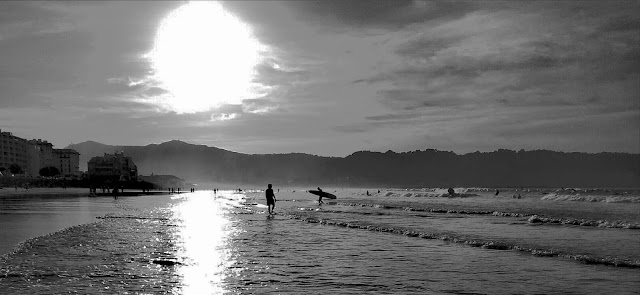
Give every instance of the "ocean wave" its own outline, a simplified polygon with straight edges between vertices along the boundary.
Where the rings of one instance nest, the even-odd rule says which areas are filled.
[[[635,229],[640,229],[640,223],[635,223],[616,220],[617,221],[597,220],[584,219],[562,218],[553,218],[541,217],[537,215],[531,215],[528,220],[529,223],[543,223],[558,224],[571,225],[588,226],[606,228],[612,228]]]
[[[453,189],[455,193],[449,194],[449,188],[437,188],[387,189],[386,191],[370,194],[390,198],[399,197],[450,198],[481,197],[494,196],[494,192],[500,192],[499,197],[508,197],[517,199],[534,197],[538,199],[541,193],[542,200],[561,201],[605,202],[606,203],[640,203],[640,190],[635,188],[627,189],[586,188],[563,188],[559,189],[539,188],[497,188],[458,187]],[[354,197],[362,195],[365,193],[360,192],[353,194]]]
[[[514,212],[506,212],[494,210],[467,210],[440,208],[430,208],[420,207],[400,206],[386,205],[371,203],[338,202],[339,205],[351,206],[370,207],[384,209],[394,209],[407,211],[456,214],[483,215],[491,215],[501,217],[529,217],[528,223],[554,224],[573,225],[594,227],[607,228],[632,229],[640,229],[640,223],[617,220],[601,220],[583,219],[560,217],[546,217],[532,213],[526,214]]]
[[[640,196],[632,195],[609,195],[570,193],[557,193],[553,192],[545,195],[540,199],[548,201],[570,201],[593,202],[616,203],[640,203]]]
[[[610,266],[633,268],[640,268],[640,261],[624,259],[613,257],[600,257],[592,255],[586,255],[569,253],[548,249],[530,248],[491,240],[473,239],[465,237],[461,237],[448,233],[431,233],[407,229],[354,222],[344,222],[310,217],[304,214],[291,214],[290,218],[299,220],[310,223],[316,223],[324,225],[358,229],[386,233],[396,234],[411,237],[426,239],[436,239],[448,242],[467,245],[473,247],[479,247],[487,249],[500,250],[512,250],[522,252],[527,252],[540,257],[556,257],[570,259],[587,264],[596,264]]]
[[[478,194],[470,193],[466,192],[469,190],[463,188],[459,189],[454,189],[455,194],[450,194],[447,189],[423,189],[417,190],[395,191],[389,191],[384,194],[385,197],[415,197],[446,198],[458,198],[473,197],[478,196]]]

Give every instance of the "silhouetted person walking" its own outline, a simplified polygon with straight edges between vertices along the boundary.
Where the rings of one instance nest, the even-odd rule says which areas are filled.
[[[275,209],[275,205],[276,199],[274,193],[272,189],[272,184],[268,184],[268,187],[266,191],[265,190],[265,194],[267,202],[268,210],[269,214],[273,214],[273,210]]]

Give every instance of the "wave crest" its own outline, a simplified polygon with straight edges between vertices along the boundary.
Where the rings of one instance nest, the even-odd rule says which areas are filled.
[[[578,194],[564,193],[550,193],[545,195],[541,198],[542,200],[555,201],[570,201],[593,202],[616,203],[640,203],[640,196],[630,195],[595,195],[587,194],[585,195],[577,193]]]

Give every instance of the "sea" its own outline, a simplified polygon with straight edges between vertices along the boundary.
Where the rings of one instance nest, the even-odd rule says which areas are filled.
[[[406,189],[402,188],[322,188],[338,197],[319,204],[318,197],[307,192],[307,188],[279,188],[275,185],[276,205],[275,214],[268,214],[262,187],[165,195],[111,198],[78,195],[0,196],[0,294],[640,294],[640,189],[526,188],[455,188],[452,195],[447,188]]]

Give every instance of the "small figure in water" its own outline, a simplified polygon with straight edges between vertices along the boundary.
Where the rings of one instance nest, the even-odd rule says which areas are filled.
[[[265,192],[267,202],[268,210],[269,214],[273,214],[273,210],[275,209],[275,205],[276,199],[274,193],[272,189],[272,184],[268,184],[268,187],[266,191]]]
[[[322,194],[319,195],[318,203],[319,205],[323,204],[322,198]],[[321,190],[318,186],[317,189],[319,192],[323,192],[322,189]]]
[[[448,188],[448,192],[450,196],[454,196],[455,194],[455,193],[454,189],[450,188]]]
[[[495,194],[496,196],[499,195],[500,192],[497,188]]]

